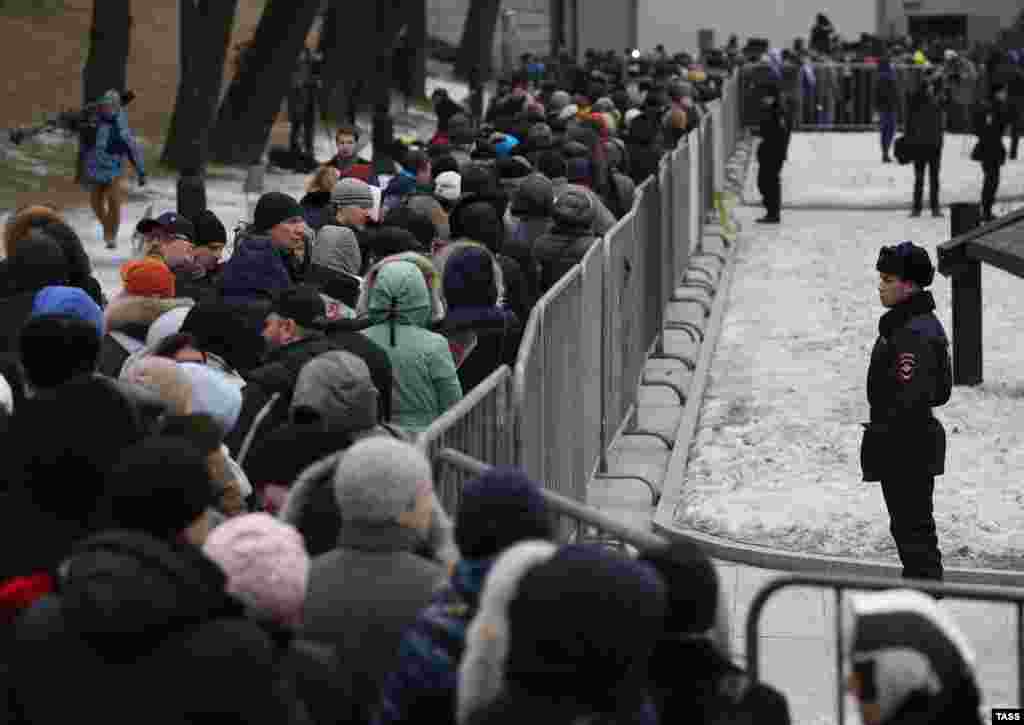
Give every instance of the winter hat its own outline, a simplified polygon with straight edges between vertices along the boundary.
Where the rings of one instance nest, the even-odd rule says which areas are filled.
[[[668,603],[665,630],[669,635],[686,634],[702,634],[712,629],[716,624],[719,599],[719,581],[713,562],[698,546],[684,541],[673,541],[666,550],[644,552],[639,559],[649,564],[658,572],[667,587]]]
[[[146,347],[154,347],[167,338],[179,332],[186,318],[191,310],[191,306],[180,306],[165,312],[152,323],[147,331],[146,342]]]
[[[208,366],[199,363],[186,362],[178,364],[190,381],[192,390],[191,410],[195,413],[204,413],[210,415],[227,434],[233,430],[241,413],[242,403],[241,389],[230,381],[223,373]]]
[[[437,228],[428,214],[413,208],[408,204],[392,209],[381,222],[383,226],[398,227],[411,233],[416,239],[421,250],[429,250],[434,239],[437,235]],[[423,195],[418,195],[412,198],[423,198],[434,204],[438,204],[436,200],[429,196]]]
[[[470,559],[482,559],[497,556],[513,544],[530,539],[554,540],[555,532],[551,513],[538,485],[527,477],[521,469],[513,467],[496,467],[490,469],[478,478],[469,482],[463,487],[455,524],[455,542],[463,557]]]
[[[530,540],[513,544],[497,558],[487,575],[476,615],[467,629],[465,649],[458,671],[456,722],[460,725],[464,725],[475,712],[494,701],[500,693],[504,682],[505,667],[510,645],[508,610],[511,600],[516,597],[525,574],[549,560],[557,552],[557,547],[548,540]]]
[[[344,524],[357,523],[372,525],[395,524],[400,516],[412,510],[419,495],[432,493],[433,489],[431,466],[422,452],[412,445],[393,438],[375,437],[354,443],[340,459],[334,477],[335,498]]]
[[[604,96],[595,101],[592,107],[592,111],[602,113],[610,113],[615,111],[615,105],[610,97]]]
[[[312,253],[312,263],[339,272],[358,275],[362,267],[362,258],[358,240],[351,228],[328,225],[321,228],[317,236]]]
[[[121,379],[148,389],[157,395],[168,407],[168,414],[179,416],[187,415],[193,412],[193,390],[190,378],[180,365],[168,359],[154,356],[148,356],[140,359],[122,371]]]
[[[474,243],[448,245],[455,248],[445,255],[442,273],[442,287],[445,300],[450,312],[456,307],[492,307],[497,304],[498,296],[496,277],[496,265],[493,255],[484,247]]]
[[[560,225],[575,228],[588,228],[592,227],[596,214],[594,203],[591,197],[586,190],[578,187],[566,187],[555,200],[552,212],[552,216],[556,223]]]
[[[301,534],[292,526],[276,519],[267,513],[259,512],[230,518],[212,531],[203,546],[204,553],[222,568],[228,578],[226,590],[253,608],[256,612],[291,627],[300,627],[308,583],[311,563]]]
[[[445,171],[438,175],[435,181],[435,185],[434,194],[439,198],[451,202],[457,201],[461,193],[461,176],[458,172],[452,171]]]
[[[429,248],[434,238],[447,239],[451,236],[448,223],[448,214],[437,197],[424,194],[414,194],[406,200],[404,208],[413,213],[405,224],[417,237],[424,244]],[[433,227],[432,237],[425,241],[427,230],[421,219],[422,215],[427,217]]]
[[[293,419],[297,411],[304,409],[313,410],[326,423],[328,430],[357,431],[373,428],[378,423],[378,404],[379,392],[373,383],[370,371],[365,361],[352,353],[338,350],[321,354],[303,366],[296,381],[290,408]]]
[[[302,327],[313,328],[324,320],[326,313],[325,303],[319,291],[311,285],[301,284],[281,290],[275,297],[272,303],[270,312],[284,319],[290,319]]]
[[[38,291],[34,297],[31,318],[47,315],[66,315],[87,322],[95,328],[99,337],[104,336],[104,321],[103,312],[91,297],[80,288],[63,286],[47,286]]]
[[[664,619],[667,606],[665,586],[652,568],[599,545],[568,545],[524,575],[507,611],[509,640],[504,679],[535,695],[572,698],[600,712],[612,712],[631,688],[640,688],[646,680],[646,667],[655,644],[664,635]]]
[[[567,160],[567,178],[570,183],[579,184],[589,187],[592,182],[592,165],[590,159],[579,157],[572,157]]]
[[[196,216],[194,224],[195,232],[195,237],[193,241],[196,246],[207,246],[211,244],[227,244],[227,232],[224,225],[212,210],[205,209]]]
[[[269,192],[262,195],[257,203],[254,213],[254,221],[252,229],[253,233],[265,233],[278,224],[294,218],[303,218],[302,208],[294,198],[281,192]]]
[[[153,257],[145,257],[127,262],[121,267],[120,273],[125,292],[130,295],[165,298],[173,298],[176,293],[176,281],[174,275],[166,264],[160,259]]]
[[[224,359],[232,368],[245,373],[259,366],[265,351],[265,342],[261,335],[263,316],[249,318],[241,309],[222,302],[204,302],[190,307],[180,331],[192,334],[203,351],[213,353]]]
[[[199,518],[214,501],[214,490],[205,457],[195,445],[185,439],[154,435],[122,451],[108,478],[107,490],[101,510],[108,518],[108,528],[140,530],[162,540],[171,540]]]
[[[570,103],[570,104],[562,108],[557,112],[556,117],[559,120],[564,122],[570,120],[578,114],[579,110],[578,106]]]
[[[52,388],[80,375],[94,373],[97,368],[101,347],[101,340],[93,323],[66,315],[33,316],[22,328],[19,334],[20,361],[29,384],[36,388]]]
[[[48,235],[38,230],[33,230],[23,239],[19,241],[13,255],[9,257],[7,265],[10,281],[10,294],[15,294],[38,290],[46,286],[63,286],[69,283],[71,271],[66,255],[59,244]]]
[[[893,274],[904,280],[914,282],[923,288],[927,287],[932,284],[935,271],[929,256],[927,250],[909,241],[905,241],[893,246],[885,246],[881,248],[876,266],[877,271],[888,274]]]
[[[382,225],[374,230],[371,239],[371,249],[378,258],[382,258],[407,252],[415,252],[428,251],[429,247],[424,247],[414,234],[407,229],[398,226]]]
[[[572,99],[570,94],[564,90],[557,90],[552,94],[547,106],[550,112],[555,112],[560,111],[571,103]]]
[[[467,238],[482,243],[494,253],[499,253],[503,244],[505,231],[504,222],[494,199],[466,195],[452,211],[449,222],[453,239]]]
[[[375,205],[374,197],[369,184],[362,180],[350,177],[346,177],[338,181],[331,194],[331,203],[334,208],[351,207],[366,209],[373,209]]]
[[[554,142],[554,138],[553,131],[548,123],[539,122],[530,127],[527,136],[528,144],[532,150],[536,150],[550,148]]]
[[[844,639],[848,644],[853,676],[857,682],[858,697],[863,707],[875,709],[879,723],[893,721],[901,710],[915,701],[913,708],[923,722],[934,721],[938,713],[963,712],[965,721],[978,723],[977,710],[980,701],[975,672],[974,655],[969,643],[950,616],[933,598],[918,591],[904,589],[847,595],[847,606],[852,616],[844,618],[849,631]]]

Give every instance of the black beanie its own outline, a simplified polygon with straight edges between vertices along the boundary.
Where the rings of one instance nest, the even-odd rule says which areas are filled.
[[[456,517],[455,528],[455,542],[462,556],[468,559],[480,559],[496,556],[510,546],[528,539],[554,540],[555,534],[551,514],[537,484],[531,481],[520,469],[513,467],[495,467],[464,486]]]
[[[47,286],[67,286],[70,278],[70,267],[66,256],[59,243],[40,230],[33,230],[27,237],[19,242],[15,251],[8,261],[8,273],[10,280],[10,292],[14,294],[35,291]]]
[[[297,217],[302,218],[303,214],[301,207],[293,197],[280,192],[270,192],[261,196],[255,209],[253,231],[257,233],[266,232],[276,225],[289,219]]]
[[[671,544],[665,550],[641,553],[640,559],[654,567],[668,588],[668,608],[666,620],[666,632],[670,634],[704,634],[716,624],[719,595],[719,585],[717,573],[710,558],[695,544],[679,541]]]
[[[100,355],[101,341],[96,328],[92,323],[67,315],[42,315],[28,321],[21,330],[19,338],[20,342],[21,359],[27,379],[35,388],[52,388],[79,376],[95,372]]]
[[[907,281],[915,282],[922,288],[928,287],[933,281],[935,271],[929,256],[927,250],[908,241],[904,241],[894,246],[886,246],[881,248],[876,266],[877,271],[888,274],[893,274]]]
[[[205,209],[197,215],[194,221],[195,233],[195,238],[194,242],[196,246],[206,246],[212,244],[226,244],[227,240],[227,234],[226,229],[215,213],[208,209]]]
[[[214,502],[214,487],[203,455],[195,444],[183,438],[155,435],[122,451],[119,460],[110,473],[103,511],[111,528],[140,530],[163,540],[171,540],[195,521]]]

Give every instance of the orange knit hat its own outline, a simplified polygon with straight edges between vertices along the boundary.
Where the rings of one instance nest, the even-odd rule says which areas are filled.
[[[152,257],[147,257],[140,259],[132,260],[124,264],[121,269],[121,276],[126,293],[140,296],[170,298],[175,297],[175,276],[163,261]]]

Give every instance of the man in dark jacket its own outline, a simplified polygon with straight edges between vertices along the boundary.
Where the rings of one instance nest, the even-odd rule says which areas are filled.
[[[523,271],[529,295],[533,299],[539,298],[536,275],[529,273],[534,264],[533,249],[537,239],[550,231],[553,224],[552,213],[554,202],[554,189],[551,180],[542,174],[537,173],[529,176],[523,180],[512,200],[510,210],[512,221],[504,249],[505,254],[515,260]]]
[[[880,138],[882,150],[882,163],[891,163],[890,150],[895,135],[900,96],[896,72],[889,59],[884,59],[879,63],[877,84],[875,88],[875,107],[879,115],[880,131]]]
[[[598,238],[593,231],[595,209],[591,198],[585,193],[573,188],[568,188],[559,195],[555,202],[552,213],[554,224],[550,232],[539,237],[534,246],[534,254],[539,291],[542,295],[549,289],[574,265],[580,262]]]
[[[761,140],[757,150],[757,158],[759,166],[757,183],[766,211],[765,216],[758,219],[757,223],[778,224],[781,220],[781,170],[787,158],[790,135],[790,121],[783,107],[778,88],[775,84],[770,84],[765,87],[760,95],[762,99],[762,114],[759,129]]]
[[[912,217],[919,217],[922,212],[924,176],[927,167],[929,175],[929,198],[933,218],[942,216],[939,199],[940,171],[944,129],[945,125],[943,108],[941,104],[939,83],[938,79],[927,79],[908,101],[908,116],[906,126],[906,140],[912,150],[915,178],[914,183]]]
[[[288,410],[300,371],[306,363],[323,353],[335,350],[345,350],[358,356],[366,362],[380,395],[383,421],[390,418],[390,392],[392,388],[392,369],[386,353],[360,333],[343,329],[331,329],[329,335],[318,329],[324,326],[325,308],[323,299],[316,289],[308,286],[296,286],[284,291],[275,299],[271,313],[266,318],[263,335],[269,349],[263,365],[249,373],[243,395],[243,407],[235,427],[225,441],[233,455],[238,453],[246,436],[262,410],[278,395],[267,417],[260,424],[259,433],[269,432],[288,419]]]
[[[630,169],[635,184],[640,185],[650,176],[656,174],[660,160],[667,147],[664,132],[663,120],[664,108],[667,104],[659,92],[652,88],[646,96],[642,114],[631,121],[625,136],[625,140],[631,164]]]
[[[220,281],[222,297],[229,302],[241,303],[266,300],[294,283],[286,257],[304,243],[305,223],[301,207],[291,196],[277,192],[270,192],[262,196],[256,206],[253,225],[237,243],[231,258],[224,266]]]
[[[867,381],[870,422],[866,424],[861,449],[862,478],[867,481],[880,481],[891,521],[891,528],[906,578],[942,579],[943,573],[935,526],[932,500],[935,476],[944,473],[946,437],[943,425],[933,416],[931,408],[945,404],[951,395],[952,377],[947,335],[934,313],[935,305],[932,295],[923,289],[933,281],[934,269],[925,249],[907,242],[881,249],[876,267],[880,274],[879,297],[888,311],[879,320],[879,335],[873,347]]]
[[[984,176],[981,197],[982,222],[994,220],[993,209],[1000,181],[1000,171],[1007,158],[1006,150],[1003,144],[1003,137],[1007,129],[1012,123],[1007,98],[1007,88],[997,83],[991,86],[991,96],[989,100],[978,105],[974,112],[973,125],[977,138],[977,143],[972,153],[972,159],[981,163]]]
[[[136,230],[143,238],[144,254],[162,259],[175,276],[175,288],[177,296],[190,298],[197,301],[212,299],[215,293],[212,285],[206,274],[206,270],[195,258],[196,230],[191,220],[172,211],[161,213],[158,217],[143,219],[138,224]]]

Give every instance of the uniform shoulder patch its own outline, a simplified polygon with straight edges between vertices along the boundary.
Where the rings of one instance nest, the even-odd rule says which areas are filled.
[[[896,366],[896,376],[898,381],[905,384],[911,382],[917,367],[917,359],[915,354],[910,352],[904,352],[897,355]]]

